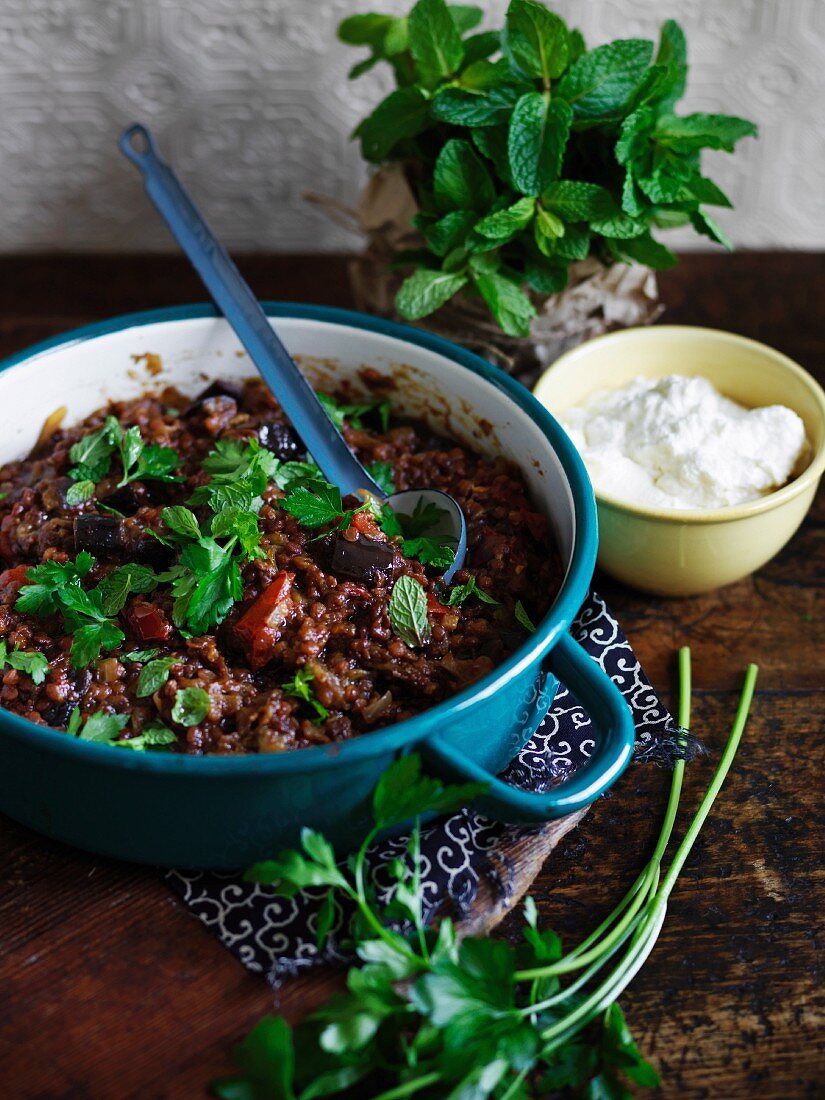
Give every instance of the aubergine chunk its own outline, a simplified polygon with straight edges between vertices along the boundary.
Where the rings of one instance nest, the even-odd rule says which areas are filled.
[[[393,576],[395,561],[395,550],[389,543],[369,540],[359,535],[356,541],[350,541],[338,533],[332,552],[332,570],[335,574],[364,582],[373,582],[379,574],[389,579]]]

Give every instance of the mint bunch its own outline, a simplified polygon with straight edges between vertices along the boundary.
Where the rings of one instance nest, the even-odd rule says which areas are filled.
[[[425,247],[396,255],[395,266],[414,268],[396,295],[397,312],[412,321],[433,313],[457,293],[482,298],[505,334],[528,336],[536,299],[565,289],[570,264],[592,256],[605,264],[635,261],[661,270],[676,263],[676,256],[652,235],[652,229],[691,224],[696,231],[730,248],[730,240],[703,208],[733,204],[701,170],[702,149],[732,150],[742,137],[757,134],[754,123],[732,116],[701,113],[678,117],[673,108],[685,91],[688,67],[685,35],[674,21],[664,23],[658,45],[643,39],[620,40],[588,50],[581,34],[536,0],[511,0],[502,32],[477,32],[483,9],[439,0],[418,0],[407,18],[367,13],[344,19],[338,33],[343,42],[368,48],[371,54],[349,72],[353,79],[382,61],[391,65],[397,86],[356,129],[364,158],[371,162],[402,161],[419,205],[416,221]]]

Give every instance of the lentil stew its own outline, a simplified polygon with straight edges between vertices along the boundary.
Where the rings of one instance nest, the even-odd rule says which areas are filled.
[[[468,524],[468,559],[448,590],[439,581],[451,549],[430,534],[431,515],[396,516],[371,498],[346,498],[324,481],[261,381],[214,382],[192,403],[173,390],[103,407],[74,428],[57,430],[30,458],[0,466],[0,705],[36,723],[126,749],[225,754],[276,752],[343,740],[407,719],[463,690],[509,656],[551,604],[562,582],[562,569],[543,516],[533,509],[519,471],[505,459],[482,456],[418,423],[397,419],[383,390],[371,402],[325,397],[326,408],[361,461],[388,490],[426,485],[449,493],[462,505]]]

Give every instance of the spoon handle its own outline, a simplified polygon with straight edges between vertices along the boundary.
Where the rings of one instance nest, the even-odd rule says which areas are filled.
[[[201,278],[216,304],[239,338],[266,383],[278,400],[301,439],[327,479],[346,495],[363,488],[384,501],[387,495],[361,465],[327,415],[314,392],[286,350],[254,295],[225,249],[212,232],[173,171],[160,156],[150,131],[142,125],[134,124],[126,129],[119,138],[120,149],[143,173],[147,193]]]

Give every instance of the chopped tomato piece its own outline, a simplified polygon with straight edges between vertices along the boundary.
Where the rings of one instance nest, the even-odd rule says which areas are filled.
[[[378,526],[372,514],[368,511],[364,511],[356,513],[352,520],[351,527],[365,536],[370,539],[378,541],[386,541],[386,536]]]
[[[438,618],[443,618],[450,609],[438,601],[438,600],[431,592],[427,592],[427,607],[428,615]]]
[[[288,610],[288,598],[294,579],[294,573],[281,571],[267,588],[241,617],[235,625],[235,632],[243,643],[247,651],[251,668],[255,671],[261,670],[272,658]]]
[[[0,575],[0,590],[13,586],[20,588],[26,581],[26,574],[30,566],[25,564],[23,564],[4,570]]]
[[[126,613],[128,619],[133,630],[142,641],[152,641],[156,642],[168,640],[173,628],[162,610],[152,603],[140,601],[132,604]]]

